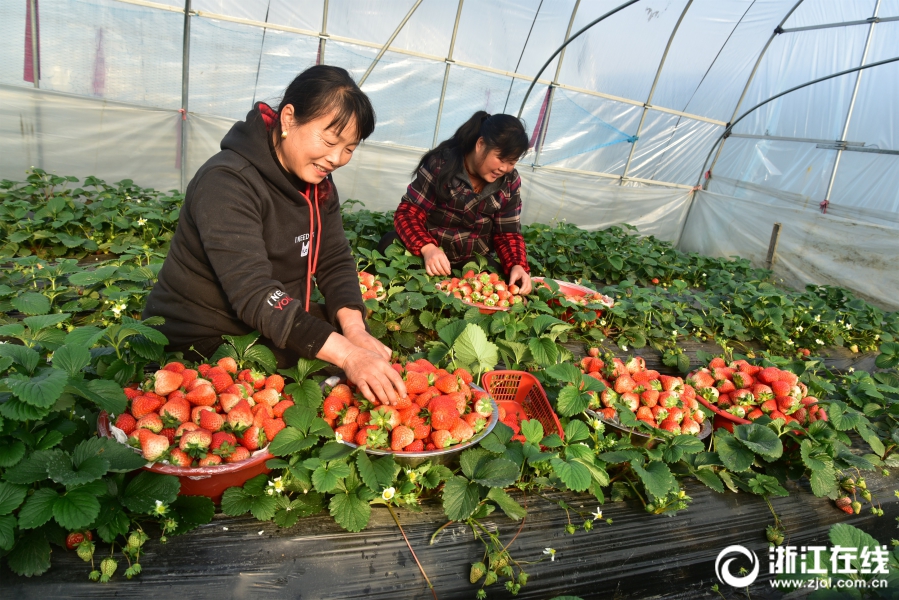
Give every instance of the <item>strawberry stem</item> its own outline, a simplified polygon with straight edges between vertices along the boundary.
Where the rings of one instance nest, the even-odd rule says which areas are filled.
[[[433,585],[427,575],[408,539],[393,509],[390,504],[386,504],[387,508],[398,527],[419,569],[426,581],[428,586],[432,592],[435,600],[439,600]]]
[[[455,522],[451,520],[446,523],[438,528],[431,537],[430,544],[431,545],[433,545],[438,534],[447,527]]]

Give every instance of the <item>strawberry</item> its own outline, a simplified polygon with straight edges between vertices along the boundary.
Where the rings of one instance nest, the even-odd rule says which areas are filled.
[[[460,387],[459,388],[460,378],[454,375],[445,375],[435,381],[435,387],[443,393],[446,394],[459,391]]]
[[[142,390],[139,389],[135,386],[138,384],[133,384],[133,386],[123,388],[123,391],[127,399],[130,401],[143,394]]]
[[[114,425],[123,431],[126,435],[130,435],[136,428],[136,423],[137,421],[134,416],[128,413],[121,413],[116,419]]]
[[[221,431],[212,434],[212,437],[209,449],[214,451],[223,447],[224,445],[229,444],[233,447],[237,446],[238,442],[236,437],[233,433]]]
[[[412,429],[404,425],[397,425],[391,432],[390,438],[391,440],[391,450],[396,451],[400,451],[410,444],[414,441],[414,434]]]
[[[430,414],[430,425],[435,430],[449,430],[460,416],[458,410],[453,406],[449,406],[445,404],[440,404],[433,408],[429,408]]]
[[[196,430],[183,433],[179,445],[180,449],[189,455],[199,459],[206,454],[212,440],[212,433],[201,428]]]
[[[224,416],[211,410],[205,410],[200,413],[198,426],[201,428],[213,432],[217,432],[223,429],[225,422]]]
[[[265,379],[265,388],[269,389],[273,389],[279,394],[284,390],[285,382],[282,376],[278,374],[272,374]]]
[[[669,413],[667,418],[672,419],[676,422],[680,424],[684,417],[684,411],[680,407],[674,406],[669,408]]]
[[[331,389],[329,396],[332,396],[340,398],[347,404],[352,400],[352,392],[350,388],[345,384],[338,384]]]
[[[173,465],[178,467],[187,468],[192,467],[193,459],[179,448],[173,447],[170,451],[168,461]]]
[[[200,427],[192,421],[191,421],[180,424],[177,429],[176,428],[175,437],[178,438],[182,436],[184,432],[188,431],[192,431],[197,429]]]
[[[265,436],[268,440],[273,440],[278,433],[286,427],[286,425],[283,419],[268,419],[263,424],[263,428]]]
[[[756,400],[754,396],[750,390],[746,389],[740,389],[732,394],[732,398],[735,403],[742,404],[756,404]]]
[[[184,372],[186,367],[182,362],[172,361],[163,366],[162,368],[169,371],[180,374]]]
[[[166,426],[176,426],[182,423],[190,420],[191,412],[191,405],[184,399],[176,398],[165,403],[160,409],[158,413]]]
[[[216,400],[216,391],[214,387],[210,385],[199,385],[187,393],[185,397],[187,401],[196,406],[211,406],[215,404]]]
[[[446,395],[454,401],[456,409],[461,416],[467,410],[468,406],[467,400],[463,392],[454,392]]]
[[[855,514],[852,506],[852,499],[846,496],[841,496],[836,499],[835,503],[838,508],[848,514]]]
[[[154,393],[160,396],[166,396],[170,393],[178,389],[182,384],[183,380],[183,376],[179,373],[164,369],[159,369],[153,377]]]
[[[226,372],[210,370],[208,374],[213,387],[216,393],[221,393],[234,384],[234,382],[230,374]]]
[[[769,399],[771,400],[766,400],[761,403],[759,408],[763,413],[768,414],[778,410],[778,403],[773,399]]]
[[[253,421],[253,415],[248,403],[243,399],[227,413],[227,421],[232,431],[236,433],[240,433],[252,425]]]
[[[743,389],[751,387],[754,382],[754,379],[751,374],[743,371],[739,371],[734,374],[732,380],[736,388]]]
[[[84,532],[70,532],[67,536],[65,540],[65,544],[67,549],[72,550],[76,549],[86,538]]]
[[[198,464],[199,467],[216,466],[221,465],[223,461],[222,457],[213,453],[208,453],[199,459]]]
[[[640,400],[641,404],[647,407],[651,407],[655,406],[658,402],[660,392],[652,389],[643,391],[640,396]]]
[[[400,423],[399,413],[395,408],[388,406],[381,406],[371,412],[372,423],[387,430],[391,430]]]
[[[793,373],[789,371],[781,370],[780,373],[780,380],[785,381],[791,386],[796,386],[798,383],[798,376]]]
[[[249,459],[251,456],[250,451],[242,446],[237,446],[234,450],[229,456],[225,458],[225,462],[230,463],[234,463]]]
[[[720,367],[712,370],[712,374],[717,381],[730,380],[735,372],[735,369],[728,367]]]
[[[621,375],[614,381],[614,391],[619,394],[622,394],[628,392],[632,392],[636,388],[636,384],[632,378],[628,375]]]
[[[772,389],[767,385],[760,383],[756,383],[752,385],[751,390],[753,394],[758,400],[763,402],[774,398],[774,394]]]
[[[453,439],[463,442],[474,436],[474,429],[470,424],[463,419],[459,418],[451,428],[450,433]]]
[[[206,411],[215,412],[214,407],[208,406],[197,406],[192,408],[191,415],[191,421],[195,423],[195,424],[199,424],[200,417],[202,412]]]
[[[701,425],[689,417],[684,417],[680,424],[681,429],[681,433],[691,435],[698,435],[701,431]]]
[[[427,377],[424,373],[412,371],[407,371],[406,374],[405,381],[406,389],[408,394],[420,394],[426,391],[429,386]]]
[[[272,408],[272,413],[275,418],[282,418],[285,410],[295,405],[292,400],[282,400]]]
[[[619,400],[620,395],[611,389],[607,389],[600,393],[600,398],[601,402],[604,407],[610,407]]]
[[[780,380],[780,370],[774,366],[765,368],[757,374],[759,380],[764,383],[769,385],[776,381]]]
[[[231,374],[237,374],[238,370],[238,366],[234,358],[227,356],[222,358],[217,361],[217,365],[223,369],[227,372]]]
[[[244,447],[252,452],[266,445],[267,439],[265,436],[264,430],[257,426],[249,426],[238,438],[238,442]]]
[[[164,426],[162,421],[158,414],[152,413],[147,415],[146,415],[137,420],[135,427],[137,429],[147,429],[157,434],[162,430]]]
[[[450,432],[447,430],[437,430],[431,432],[431,438],[432,442],[437,449],[444,449],[457,442],[452,437]]]
[[[773,420],[779,419],[784,420],[785,420],[786,416],[785,414],[778,410],[775,410],[770,413],[769,412],[769,417]]]
[[[681,402],[679,396],[676,392],[666,391],[659,394],[658,403],[659,406],[667,407],[668,408],[676,406]]]
[[[339,426],[335,428],[335,437],[339,440],[349,441],[354,439],[360,427],[354,422],[352,422],[347,424]]]
[[[253,399],[257,404],[262,403],[266,404],[271,407],[275,406],[281,399],[278,391],[274,388],[265,388],[265,389],[258,391],[253,395]]]
[[[159,435],[162,435],[167,438],[170,444],[174,444],[176,436],[176,429],[172,427],[164,428],[159,432]]]
[[[487,418],[475,412],[471,412],[463,416],[463,418],[469,426],[473,429],[474,433],[479,433],[486,426],[487,422]]]
[[[131,413],[135,419],[139,419],[148,414],[156,413],[163,404],[163,402],[156,396],[141,395],[132,400],[131,407]]]
[[[676,392],[681,392],[684,387],[684,381],[679,377],[673,377],[664,375],[660,375],[659,379],[662,383],[663,391]]]
[[[329,395],[325,400],[323,404],[323,414],[324,418],[337,418],[341,411],[347,406],[349,401],[334,395]]]
[[[677,434],[681,433],[681,425],[671,418],[667,418],[662,420],[658,428],[671,433]]]
[[[625,406],[632,412],[636,412],[640,405],[640,396],[633,392],[626,392],[620,395],[619,402]]]
[[[718,380],[715,386],[719,393],[729,393],[735,391],[736,387],[732,381],[726,379],[724,380]]]
[[[424,442],[420,439],[416,439],[406,447],[403,451],[406,452],[423,452],[425,448]]]
[[[687,378],[686,382],[697,389],[707,388],[713,386],[715,381],[714,377],[707,370],[700,370],[693,373]]]
[[[488,395],[475,400],[473,407],[473,412],[484,418],[489,418],[493,412],[493,403]]]
[[[636,415],[637,419],[647,421],[653,421],[653,417],[651,407],[645,405],[637,408]]]
[[[163,436],[150,433],[144,435],[141,439],[140,444],[143,457],[150,462],[154,462],[164,457],[170,446],[168,439]]]
[[[792,386],[787,382],[782,380],[778,380],[771,383],[770,386],[775,397],[782,396],[789,396],[792,390]]]
[[[777,396],[775,399],[779,410],[786,415],[795,411],[801,404],[794,398],[790,396]]]
[[[453,373],[454,376],[458,377],[461,382],[466,385],[470,385],[473,381],[472,375],[466,369],[462,368],[457,368]]]
[[[644,358],[639,356],[630,357],[625,364],[628,373],[633,374],[640,371],[645,371],[646,365]]]

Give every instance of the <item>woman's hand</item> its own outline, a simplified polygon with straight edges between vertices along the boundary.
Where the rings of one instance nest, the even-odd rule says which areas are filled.
[[[354,345],[371,351],[379,355],[388,361],[392,358],[392,353],[391,349],[379,341],[366,331],[364,325],[359,325],[343,330],[343,335]]]
[[[366,348],[355,346],[338,366],[344,370],[348,379],[354,383],[365,398],[371,401],[376,400],[382,404],[391,405],[397,404],[400,397],[406,397],[406,391],[404,383],[401,377],[382,356]]]
[[[451,266],[447,256],[443,250],[434,244],[427,244],[421,248],[421,252],[424,262],[427,274],[431,276],[438,275],[447,276],[451,274]]]
[[[519,265],[516,265],[511,268],[509,279],[509,286],[518,282],[518,286],[520,291],[520,295],[526,295],[530,294],[532,287],[531,278],[529,274],[525,271],[523,267]]]

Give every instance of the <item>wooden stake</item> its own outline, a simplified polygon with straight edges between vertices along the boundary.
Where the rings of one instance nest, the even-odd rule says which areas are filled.
[[[774,223],[768,249],[766,261],[766,269],[771,270],[776,254],[782,223]]]

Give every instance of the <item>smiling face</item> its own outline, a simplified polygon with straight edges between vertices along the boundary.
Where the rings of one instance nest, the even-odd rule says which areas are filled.
[[[295,125],[293,106],[288,104],[282,110],[280,115],[282,131],[287,132],[287,137],[279,140],[276,151],[279,160],[286,170],[308,183],[318,184],[331,172],[349,162],[358,143],[356,122],[354,118],[350,120],[340,133],[329,125],[335,121],[336,112],[319,117],[301,125]]]
[[[488,150],[483,138],[480,138],[477,142],[474,149],[469,156],[468,164],[474,173],[488,183],[495,181],[513,170],[518,160],[505,160],[500,157],[500,151],[497,147]]]

